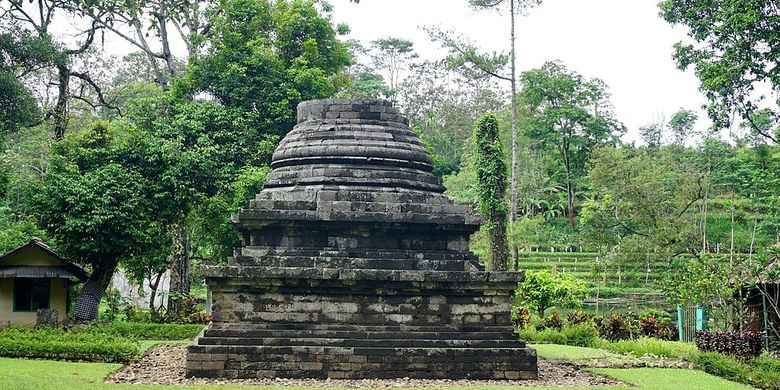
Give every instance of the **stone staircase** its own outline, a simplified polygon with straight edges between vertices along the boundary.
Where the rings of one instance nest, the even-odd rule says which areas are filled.
[[[530,373],[535,371],[535,354],[506,326],[480,326],[456,328],[449,326],[413,326],[277,323],[233,324],[213,324],[207,328],[194,344],[188,347],[188,375],[204,377],[239,378],[253,377],[266,378],[330,378],[335,379],[408,377],[412,378],[531,379]]]

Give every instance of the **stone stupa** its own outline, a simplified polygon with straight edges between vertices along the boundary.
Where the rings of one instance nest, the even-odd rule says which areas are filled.
[[[440,180],[432,174],[432,160],[420,141],[388,101],[313,100],[298,105],[298,124],[281,142],[273,156],[272,169],[262,192],[233,217],[244,239],[227,266],[207,267],[204,271],[213,302],[213,321],[187,350],[187,376],[230,378],[409,378],[533,379],[537,377],[537,354],[518,339],[509,321],[513,294],[522,273],[486,272],[468,246],[470,235],[479,228],[480,220],[469,206],[453,204],[445,195]]]

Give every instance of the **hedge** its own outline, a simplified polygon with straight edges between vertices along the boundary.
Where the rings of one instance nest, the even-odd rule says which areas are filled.
[[[205,325],[199,324],[169,324],[147,323],[121,322],[114,322],[89,326],[97,331],[116,335],[124,337],[135,338],[142,340],[175,340],[194,339],[203,329]]]
[[[117,363],[127,362],[140,355],[140,345],[136,340],[115,335],[85,330],[64,331],[52,328],[40,328],[35,330],[24,328],[8,328],[0,331],[0,356],[14,358],[39,358],[46,359]]]

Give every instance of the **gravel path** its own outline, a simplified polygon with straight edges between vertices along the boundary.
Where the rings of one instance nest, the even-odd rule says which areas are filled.
[[[498,386],[595,386],[617,385],[622,383],[609,378],[582,371],[569,364],[539,359],[540,380],[534,381],[437,380],[406,379],[330,380],[300,379],[236,379],[232,380],[185,378],[185,368],[186,346],[181,344],[159,344],[148,350],[142,358],[121,368],[107,377],[106,381],[110,383],[154,384],[208,384],[215,385],[224,384],[271,385],[293,386],[310,388],[327,387],[360,388],[432,388],[451,387]]]

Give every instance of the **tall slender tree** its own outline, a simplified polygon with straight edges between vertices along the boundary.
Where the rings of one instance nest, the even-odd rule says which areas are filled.
[[[378,69],[384,69],[388,77],[388,84],[391,89],[391,99],[395,101],[395,96],[400,82],[401,72],[403,67],[408,65],[409,62],[418,57],[417,53],[414,52],[414,46],[412,41],[406,39],[393,37],[389,37],[372,41],[371,46],[374,52],[371,56],[374,66]]]

